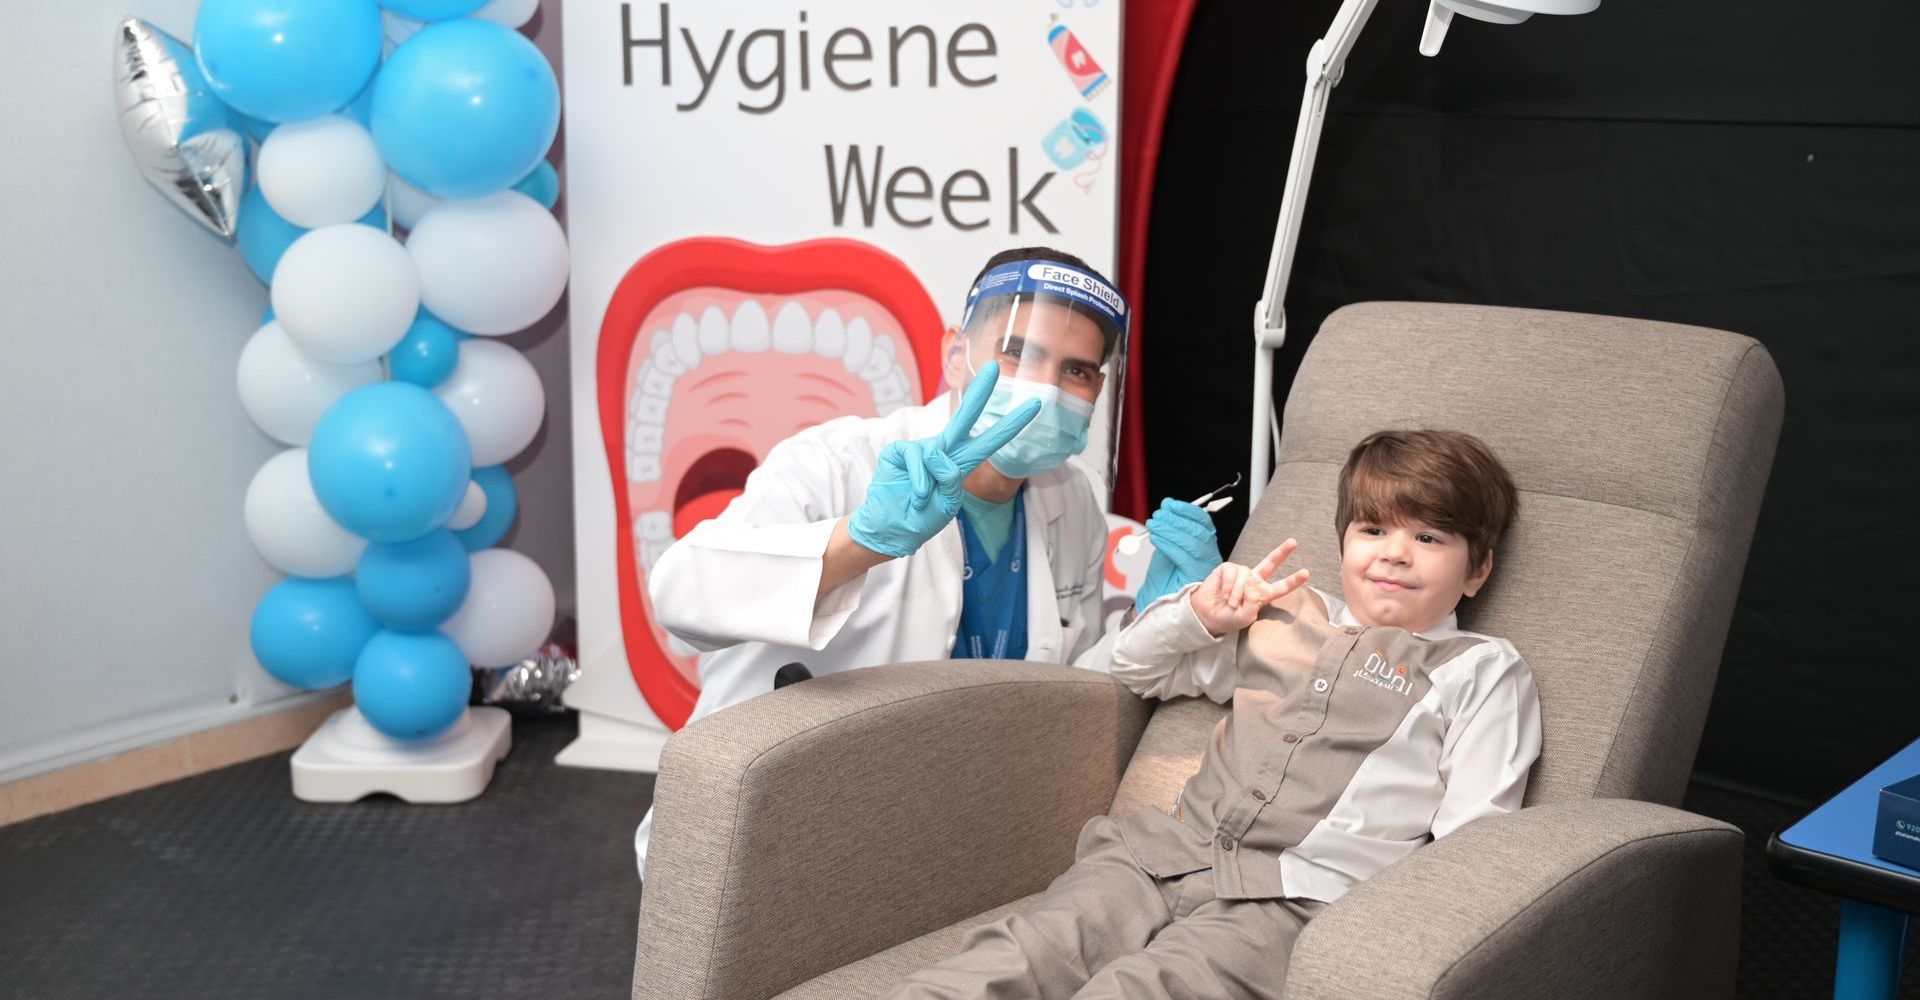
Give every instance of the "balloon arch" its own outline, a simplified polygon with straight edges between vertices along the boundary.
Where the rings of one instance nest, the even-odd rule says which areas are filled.
[[[202,0],[190,46],[129,17],[116,40],[116,87],[123,130],[147,179],[216,234],[234,239],[249,269],[270,287],[271,308],[240,354],[237,379],[242,407],[263,432],[288,446],[255,474],[244,499],[245,528],[264,559],[288,576],[262,596],[251,618],[251,648],[266,671],[287,684],[314,690],[350,682],[360,714],[386,736],[413,741],[446,732],[466,711],[473,666],[504,667],[532,654],[553,628],[552,583],[526,555],[496,547],[514,521],[517,496],[503,465],[532,443],[545,412],[543,386],[526,357],[496,337],[528,327],[550,311],[566,289],[567,239],[552,213],[559,182],[545,158],[559,127],[560,90],[549,62],[518,29],[535,14],[536,0]]]

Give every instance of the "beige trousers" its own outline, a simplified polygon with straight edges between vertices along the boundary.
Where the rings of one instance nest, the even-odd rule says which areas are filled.
[[[886,993],[886,1000],[1085,1000],[1172,998],[1207,1000],[1277,1000],[1283,994],[1290,952],[1303,926],[1326,904],[1304,900],[1224,900],[1214,897],[1211,870],[1161,880],[1148,875],[1135,862],[1113,821],[1101,816],[1082,829],[1074,864],[1023,912],[969,931],[957,956],[906,978]]]

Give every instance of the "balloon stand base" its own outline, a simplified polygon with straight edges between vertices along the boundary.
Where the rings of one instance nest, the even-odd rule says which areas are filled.
[[[400,741],[379,732],[351,705],[328,718],[291,758],[293,792],[297,799],[313,802],[351,802],[376,793],[390,794],[411,803],[452,803],[468,801],[482,794],[490,782],[497,762],[506,756],[511,746],[511,716],[506,710],[494,707],[470,707],[452,727],[437,737],[420,741]]]

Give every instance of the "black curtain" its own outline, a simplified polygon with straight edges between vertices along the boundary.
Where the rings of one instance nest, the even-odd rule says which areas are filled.
[[[1283,400],[1302,352],[1328,313],[1353,301],[1403,299],[1549,308],[1699,324],[1750,335],[1770,349],[1786,384],[1787,417],[1696,766],[1696,778],[1797,801],[1822,798],[1920,734],[1920,675],[1899,652],[1901,622],[1920,617],[1920,492],[1912,464],[1920,418],[1920,129],[1920,5],[1894,0],[1829,5],[1758,0],[1646,3],[1608,0],[1594,13],[1499,27],[1458,17],[1438,58],[1417,55],[1425,0],[1381,0],[1332,97],[1287,302],[1290,333],[1276,370],[1276,397]],[[1166,126],[1153,209],[1144,309],[1153,320],[1144,369],[1153,500],[1208,490],[1246,462],[1251,307],[1260,294],[1311,43],[1327,30],[1338,0],[1203,0],[1192,25]],[[1239,532],[1246,508],[1238,504],[1219,514],[1225,548]]]

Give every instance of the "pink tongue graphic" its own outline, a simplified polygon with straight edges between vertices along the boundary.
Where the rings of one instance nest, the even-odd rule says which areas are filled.
[[[749,474],[775,445],[803,428],[837,417],[878,415],[924,399],[913,349],[899,322],[882,306],[856,293],[821,289],[783,296],[702,286],[663,297],[644,317],[628,358],[625,388],[627,483],[615,485],[626,490],[642,596],[646,572],[665,547],[704,520],[718,515],[742,490]],[[689,683],[696,679],[694,655],[654,624],[650,600],[645,607],[655,647]]]

